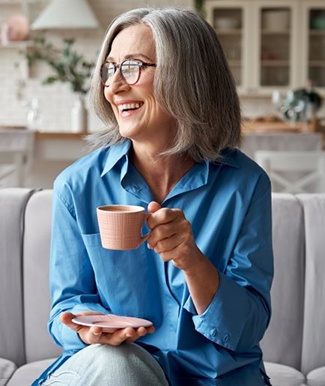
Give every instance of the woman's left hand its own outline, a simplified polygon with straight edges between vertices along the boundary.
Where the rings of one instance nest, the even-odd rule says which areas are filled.
[[[161,259],[166,262],[172,260],[175,266],[185,271],[192,269],[204,256],[197,246],[194,239],[190,222],[186,219],[182,210],[178,209],[163,208],[156,202],[151,202],[148,206],[148,211],[149,215],[147,221],[148,226],[152,231],[148,239],[148,247],[152,249],[161,256]]]
[[[219,274],[217,270],[210,261],[201,251],[196,244],[194,238],[191,224],[185,217],[184,212],[178,209],[163,208],[156,202],[151,202],[148,206],[148,211],[149,215],[147,221],[148,226],[152,230],[148,239],[148,247],[154,249],[160,256],[163,262],[172,261],[174,265],[185,273],[187,283],[190,293],[198,314],[202,314],[210,304],[218,289],[219,285]]]
[[[146,327],[141,327],[135,328],[129,327],[118,329],[109,333],[104,331],[104,329],[95,325],[90,327],[77,324],[72,321],[76,316],[93,315],[97,315],[101,313],[93,311],[85,311],[79,313],[75,315],[69,312],[65,312],[61,313],[60,318],[61,322],[76,332],[77,332],[81,340],[86,344],[97,344],[97,343],[115,346],[119,345],[126,341],[129,342],[135,342],[139,338],[149,333],[153,333],[155,329],[154,330],[154,326]]]

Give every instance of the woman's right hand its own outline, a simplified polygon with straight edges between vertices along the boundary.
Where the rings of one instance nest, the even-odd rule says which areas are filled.
[[[69,312],[63,312],[60,316],[60,320],[68,327],[77,332],[81,340],[86,344],[105,344],[110,345],[117,346],[126,341],[129,342],[134,342],[139,338],[149,333],[153,333],[155,329],[153,326],[147,327],[149,328],[143,327],[135,328],[129,327],[122,329],[118,329],[112,333],[103,332],[103,328],[96,326],[90,326],[92,327],[78,325],[71,320],[77,316],[86,315],[95,315],[100,313],[92,311],[86,311],[75,315]]]

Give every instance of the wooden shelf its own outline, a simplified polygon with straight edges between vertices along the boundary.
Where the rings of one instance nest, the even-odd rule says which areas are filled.
[[[33,41],[29,40],[24,40],[26,41],[17,41],[13,42],[11,41],[6,44],[1,44],[0,42],[0,49],[15,49],[32,47],[33,45]]]
[[[36,134],[36,139],[51,139],[55,140],[59,139],[60,140],[79,139],[83,139],[87,133],[81,133],[61,132],[43,132],[37,131]]]
[[[295,123],[291,124],[286,122],[279,122],[277,121],[273,122],[251,121],[244,121],[242,125],[243,132],[267,133],[268,132],[297,132],[295,133],[304,132],[314,132],[314,127],[310,124],[307,125],[302,123]]]

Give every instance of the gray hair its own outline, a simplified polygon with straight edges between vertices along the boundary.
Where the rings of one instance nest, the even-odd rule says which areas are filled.
[[[120,31],[132,25],[143,24],[149,27],[153,33],[156,49],[156,69],[154,81],[154,90],[156,99],[160,106],[177,121],[177,133],[171,148],[164,152],[164,155],[186,153],[196,161],[209,160],[213,161],[219,158],[221,150],[227,148],[234,148],[240,144],[241,134],[241,120],[240,105],[234,81],[219,41],[214,30],[201,16],[190,10],[173,8],[158,9],[148,8],[142,8],[129,11],[116,18],[110,25],[101,48],[92,80],[91,91],[91,98],[95,111],[105,125],[107,129],[90,137],[90,142],[94,147],[103,146],[108,146],[126,141],[121,135],[112,109],[104,96],[103,87],[100,80],[100,68],[110,51],[113,40]]]

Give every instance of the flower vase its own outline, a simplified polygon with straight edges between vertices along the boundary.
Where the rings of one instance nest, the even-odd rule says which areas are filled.
[[[80,133],[87,132],[88,126],[88,112],[85,105],[85,100],[83,96],[78,96],[78,97],[75,101],[75,102],[71,111],[71,131],[76,133]]]

